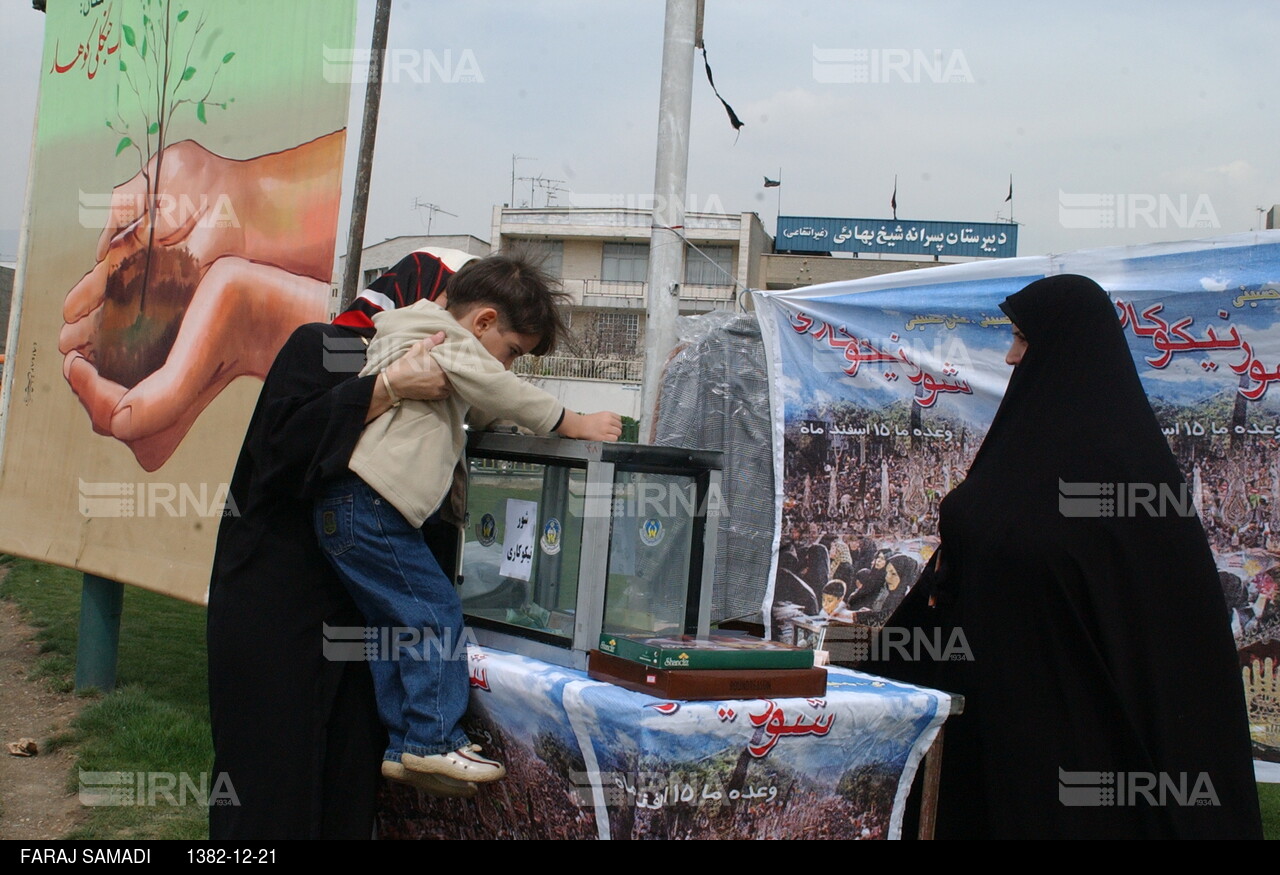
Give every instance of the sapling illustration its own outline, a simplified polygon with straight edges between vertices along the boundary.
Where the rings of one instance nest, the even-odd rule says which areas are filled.
[[[128,149],[137,155],[143,191],[130,193],[141,198],[134,213],[139,216],[134,229],[140,249],[122,260],[108,278],[101,312],[95,363],[102,377],[131,388],[165,363],[200,278],[200,265],[184,244],[166,245],[164,230],[207,222],[234,221],[234,209],[219,202],[209,204],[209,192],[175,194],[166,190],[178,177],[173,167],[165,177],[166,148],[175,142],[175,130],[191,127],[190,117],[205,125],[210,111],[226,110],[234,98],[214,97],[219,74],[237,53],[216,49],[218,28],[207,32],[208,14],[168,0],[144,0],[126,5],[120,32],[123,38],[114,114],[105,124],[120,137],[114,150],[117,157]]]

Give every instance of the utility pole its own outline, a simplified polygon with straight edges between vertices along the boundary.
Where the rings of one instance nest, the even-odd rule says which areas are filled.
[[[664,363],[675,342],[675,321],[679,312],[679,292],[684,273],[685,256],[684,226],[691,102],[699,0],[667,0],[666,4],[654,191],[655,203],[653,212],[648,274],[647,307],[640,432],[646,442],[653,441],[656,424],[656,406]]]
[[[345,265],[339,310],[345,309],[355,297],[361,267],[366,214],[381,92],[383,64],[388,33],[391,0],[379,0],[376,7],[361,133]]]

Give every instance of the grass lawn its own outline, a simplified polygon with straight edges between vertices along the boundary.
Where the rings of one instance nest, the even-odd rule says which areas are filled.
[[[158,838],[207,839],[207,814],[202,797],[190,788],[209,785],[212,757],[207,700],[204,608],[126,585],[124,595],[116,691],[106,695],[92,694],[68,735],[47,741],[56,746],[72,745],[77,757],[77,770],[68,776],[68,790],[79,790],[79,772],[151,772],[147,788],[155,791],[156,804],[90,807],[87,824],[67,838],[94,839]],[[15,559],[0,587],[0,595],[21,604],[37,629],[42,656],[34,674],[61,691],[72,690],[82,575],[77,571]],[[170,804],[164,792],[165,775],[173,778],[172,800],[186,804]]]

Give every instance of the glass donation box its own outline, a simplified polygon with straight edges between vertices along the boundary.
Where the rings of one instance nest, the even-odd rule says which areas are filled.
[[[597,647],[601,634],[708,635],[720,500],[720,452],[620,443],[604,443],[491,432],[471,432],[468,441],[468,502],[459,582],[464,615],[479,644],[585,670],[588,651]]]

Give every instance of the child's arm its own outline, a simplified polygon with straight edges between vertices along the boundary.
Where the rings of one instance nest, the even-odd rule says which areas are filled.
[[[606,412],[584,415],[568,410],[558,399],[507,370],[475,340],[452,338],[431,353],[448,377],[454,395],[469,407],[468,422],[481,428],[499,420],[509,420],[536,433],[545,434],[555,431],[565,437],[590,440],[613,441],[621,436],[621,418],[617,413]]]
[[[564,437],[577,439],[603,441],[617,441],[621,435],[622,424],[620,415],[614,412],[604,411],[591,414],[581,414],[566,408],[557,432]]]

